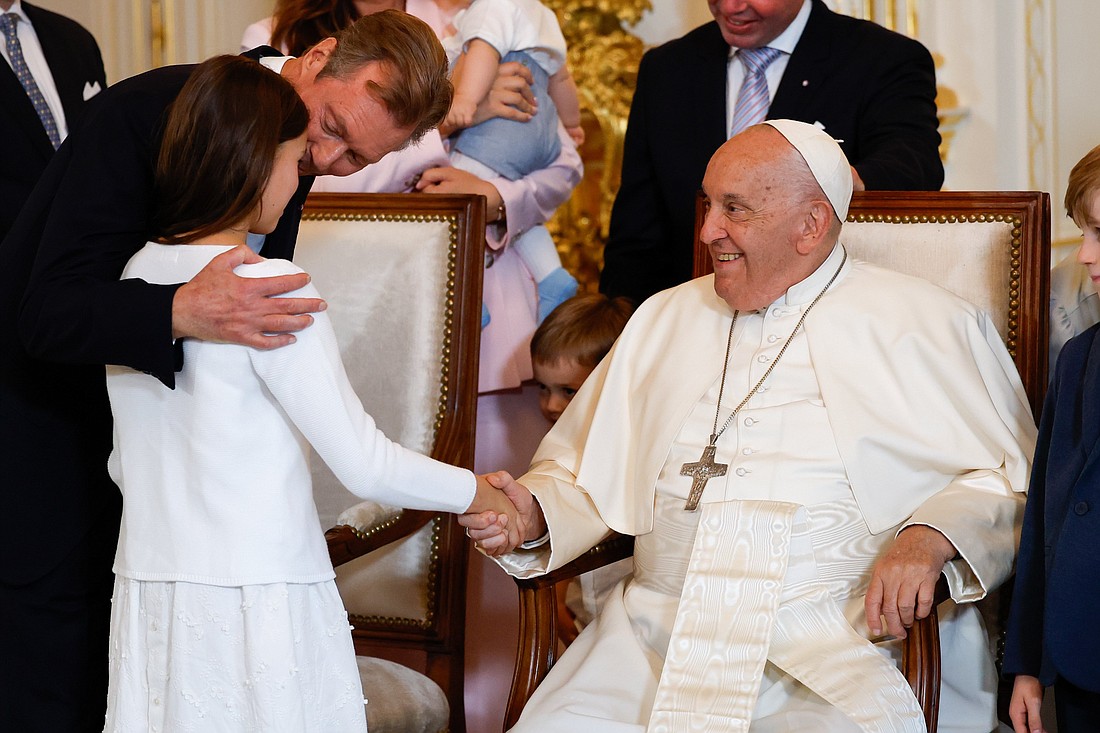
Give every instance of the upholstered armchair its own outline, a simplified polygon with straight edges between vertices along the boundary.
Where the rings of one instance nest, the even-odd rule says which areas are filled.
[[[1047,381],[1047,353],[1050,235],[1050,196],[1039,192],[995,193],[969,192],[869,192],[855,194],[840,238],[853,257],[928,279],[989,311],[1016,364],[1035,415],[1039,414]],[[531,694],[556,660],[560,647],[555,623],[554,584],[632,555],[633,537],[613,536],[564,567],[542,577],[518,580],[521,618],[520,645],[504,729],[514,724]],[[933,733],[937,728],[940,677],[938,620],[936,613],[917,623],[904,642],[902,669],[925,713],[928,730]],[[980,602],[996,657],[1009,592],[1003,589]],[[712,272],[709,254],[696,236],[695,277]],[[946,582],[941,577],[936,603],[947,599]],[[697,215],[697,232],[702,209],[701,200]]]
[[[364,406],[387,436],[409,448],[459,466],[472,467],[484,236],[484,198],[467,195],[313,194],[304,209],[295,257],[325,297],[350,379]],[[349,613],[361,669],[370,731],[464,732],[463,679],[467,539],[452,515],[410,511],[359,500],[342,487],[319,460],[313,467],[315,498],[326,532],[340,592]]]

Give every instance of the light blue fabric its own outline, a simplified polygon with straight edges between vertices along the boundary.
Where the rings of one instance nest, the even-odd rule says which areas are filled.
[[[525,123],[496,117],[464,130],[456,138],[453,149],[482,163],[506,178],[516,180],[534,171],[548,167],[559,156],[561,143],[558,137],[558,112],[548,93],[549,75],[526,52],[509,52],[502,58],[502,62],[517,61],[524,64],[535,78],[531,88],[538,102],[538,109],[533,119]]]
[[[266,235],[251,232],[247,232],[246,245],[256,253],[260,252],[266,240]]]
[[[540,323],[560,304],[577,293],[579,283],[563,268],[559,267],[537,283],[538,299],[538,322]]]

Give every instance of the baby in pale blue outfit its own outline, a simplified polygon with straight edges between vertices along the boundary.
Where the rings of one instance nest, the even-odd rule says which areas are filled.
[[[452,79],[456,93],[446,125],[464,130],[452,137],[451,158],[455,166],[484,178],[502,176],[513,181],[552,164],[560,153],[559,118],[577,145],[583,141],[577,90],[565,63],[566,44],[554,13],[536,0],[474,0],[454,18],[456,34],[443,42],[453,63]],[[538,322],[560,303],[577,292],[577,281],[563,268],[555,246],[545,226],[539,225],[518,236],[511,244],[538,285]],[[478,104],[489,92],[501,62],[518,61],[530,70],[534,81],[531,87],[537,101],[536,113],[528,123],[496,117],[469,128]],[[483,311],[483,327],[491,316]]]

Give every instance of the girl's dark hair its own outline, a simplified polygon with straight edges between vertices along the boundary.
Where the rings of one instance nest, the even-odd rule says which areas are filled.
[[[308,110],[290,83],[254,61],[241,56],[217,56],[198,65],[169,109],[154,176],[153,231],[161,243],[178,244],[219,232],[247,218],[258,206],[273,166],[277,145],[300,136],[308,125]]]

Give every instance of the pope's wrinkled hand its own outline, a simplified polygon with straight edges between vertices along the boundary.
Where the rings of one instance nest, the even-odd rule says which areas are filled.
[[[522,542],[540,537],[545,533],[546,527],[540,507],[526,487],[516,481],[505,471],[485,475],[485,480],[498,490],[498,496],[504,499],[512,511],[504,510],[474,511],[473,505],[470,512],[459,516],[458,522],[467,529],[467,533],[482,551],[491,556],[496,557],[512,551]]]
[[[943,534],[931,527],[923,525],[913,525],[903,530],[897,537],[888,552],[876,564],[873,570],[865,602],[865,609],[869,628],[872,634],[878,636],[883,632],[881,619],[885,616],[888,633],[899,638],[905,638],[909,627],[918,619],[928,616],[932,608],[936,585],[945,564],[955,556],[957,550]]]

